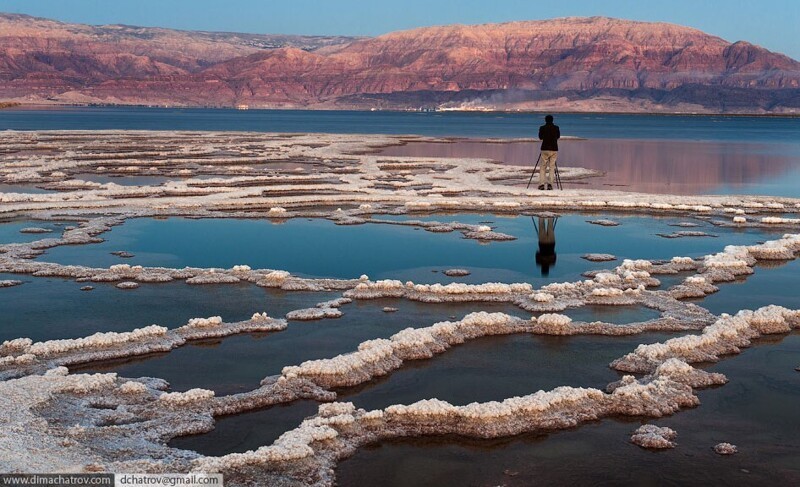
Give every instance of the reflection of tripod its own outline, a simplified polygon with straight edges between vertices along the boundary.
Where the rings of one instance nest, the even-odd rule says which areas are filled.
[[[555,175],[555,179],[556,185],[559,190],[563,190],[563,188],[557,163],[556,161],[553,168]],[[541,158],[541,152],[540,152],[528,183],[525,189],[529,189],[531,183],[535,173],[539,165]]]

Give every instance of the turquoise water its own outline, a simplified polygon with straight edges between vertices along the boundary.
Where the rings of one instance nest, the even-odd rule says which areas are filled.
[[[38,341],[65,338],[77,338],[101,331],[128,331],[155,323],[172,328],[184,325],[190,318],[220,315],[227,321],[238,321],[250,318],[254,312],[267,312],[269,316],[281,317],[289,311],[310,306],[330,298],[331,293],[285,292],[261,288],[249,284],[235,285],[213,285],[191,286],[181,281],[157,284],[147,284],[133,290],[118,290],[113,283],[79,283],[69,280],[0,273],[0,280],[13,279],[24,281],[22,285],[0,289],[0,342],[19,337],[28,337]],[[79,291],[85,285],[95,286],[93,291]]]
[[[8,220],[4,221],[0,220],[0,245],[8,243],[20,243],[31,242],[47,238],[59,238],[63,232],[65,226],[72,225],[76,223],[63,221],[59,222],[32,220]],[[53,231],[49,233],[21,233],[20,230],[33,227],[49,229]]]
[[[247,264],[254,268],[280,269],[307,276],[354,278],[366,273],[372,280],[389,278],[419,282],[531,282],[538,286],[550,281],[577,280],[585,270],[615,267],[624,258],[667,259],[677,255],[698,256],[719,251],[728,244],[748,244],[782,235],[765,233],[761,230],[717,228],[705,223],[699,228],[720,237],[668,239],[657,237],[656,233],[671,233],[679,228],[668,225],[683,220],[675,218],[611,217],[622,224],[616,227],[601,227],[586,222],[608,215],[567,215],[559,219],[556,228],[556,263],[544,277],[535,257],[538,247],[535,225],[531,217],[501,217],[493,215],[455,214],[424,217],[413,215],[406,218],[473,223],[491,221],[496,230],[515,236],[518,240],[485,244],[464,238],[460,232],[445,234],[428,232],[414,227],[385,224],[338,226],[327,220],[294,219],[278,224],[263,220],[231,219],[133,219],[103,235],[107,242],[80,246],[63,246],[49,250],[38,259],[66,264],[107,266],[123,262],[148,266],[182,267],[187,266],[230,268],[234,265]],[[621,259],[616,263],[592,263],[580,258],[587,253],[612,253]],[[448,278],[440,272],[453,267],[467,267],[473,274],[464,278]],[[115,251],[131,251],[136,257],[124,259],[111,255]]]
[[[342,111],[191,109],[127,107],[60,107],[44,109],[6,109],[0,112],[0,130],[91,130],[114,129],[149,130],[200,130],[286,132],[372,133],[379,134],[412,134],[440,136],[497,137],[534,137],[544,118],[538,114],[510,113],[441,112],[435,113]],[[679,116],[592,114],[556,114],[556,120],[565,135],[594,138],[666,139],[681,140],[774,141],[797,142],[797,135],[800,131],[800,118],[733,117],[725,116]]]

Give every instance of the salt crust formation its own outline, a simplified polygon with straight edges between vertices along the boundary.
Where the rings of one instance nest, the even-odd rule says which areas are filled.
[[[724,314],[713,324],[703,329],[700,335],[689,335],[668,340],[663,343],[640,345],[631,353],[612,362],[611,366],[619,371],[645,373],[650,372],[669,359],[677,358],[688,363],[715,362],[723,355],[740,353],[741,348],[750,346],[752,340],[767,334],[787,333],[796,328],[800,328],[800,312],[773,305],[762,308],[755,311],[743,310],[732,316]]]
[[[351,454],[357,448],[366,444],[397,437],[452,434],[466,437],[492,438],[534,431],[547,431],[571,427],[612,415],[661,417],[683,408],[696,406],[699,401],[681,374],[682,367],[662,369],[639,381],[627,375],[627,382],[609,393],[589,388],[561,387],[524,396],[497,401],[456,406],[437,399],[424,400],[408,405],[393,405],[381,410],[367,411],[355,408],[352,403],[335,403],[321,406],[317,415],[304,421],[299,427],[284,434],[271,445],[248,452],[196,459],[192,464],[192,470],[200,472],[223,472],[231,478],[278,468],[285,475],[303,475],[306,482],[331,483],[330,470],[336,461]]]
[[[53,230],[45,228],[37,227],[27,227],[20,230],[20,233],[35,234],[51,233]]]
[[[733,445],[729,443],[724,442],[718,444],[714,446],[713,450],[718,454],[723,455],[732,455],[738,453],[738,449],[736,445]]]
[[[337,218],[346,221],[391,211],[408,212],[486,211],[506,213],[537,212],[557,208],[561,211],[615,211],[706,215],[725,214],[727,210],[763,214],[752,225],[797,227],[796,220],[785,215],[800,210],[796,199],[752,196],[671,196],[574,189],[543,194],[522,186],[530,175],[525,167],[511,167],[480,159],[445,159],[410,157],[390,157],[373,154],[376,148],[411,141],[438,141],[430,138],[405,136],[315,134],[259,134],[227,132],[67,131],[21,132],[5,131],[0,158],[0,184],[35,184],[59,191],[41,194],[18,192],[0,192],[0,215],[48,210],[100,212],[118,209],[177,215],[199,213],[207,216],[240,212],[281,220],[323,207],[343,209]],[[97,184],[76,179],[77,175],[94,172],[106,175],[164,177],[164,184],[149,186],[124,186],[113,183]],[[562,167],[562,179],[591,177],[591,170]],[[287,164],[304,171],[285,170]]]
[[[620,223],[616,221],[607,219],[599,219],[595,220],[587,220],[587,224],[588,223],[601,226],[616,226],[620,225]]]
[[[316,320],[330,318],[337,318],[341,317],[343,313],[339,309],[333,308],[320,308],[316,307],[314,308],[310,308],[290,311],[290,312],[286,314],[286,319],[303,321]]]
[[[424,138],[379,136],[94,131],[90,132],[8,132],[1,143],[0,183],[35,184],[59,191],[43,194],[0,192],[0,215],[79,222],[56,237],[29,243],[0,245],[0,272],[75,278],[78,282],[147,283],[181,279],[190,284],[246,283],[292,291],[344,291],[343,297],[300,312],[330,314],[352,299],[401,298],[425,302],[508,302],[539,315],[529,321],[499,313],[474,313],[461,320],[404,330],[387,339],[368,340],[350,354],[286,367],[281,375],[264,378],[259,389],[217,398],[212,391],[165,392],[168,384],[157,378],[124,379],[112,374],[69,374],[64,365],[170,350],[190,340],[253,331],[278,331],[287,324],[257,312],[250,321],[227,324],[218,317],[194,319],[176,330],[154,325],[123,333],[100,333],[83,338],[35,343],[28,339],[7,340],[0,348],[0,407],[9,426],[0,437],[0,451],[36,453],[3,456],[4,471],[69,471],[82,467],[115,471],[223,471],[229,484],[333,484],[333,466],[363,445],[396,437],[444,434],[486,438],[565,428],[613,415],[657,418],[699,403],[692,389],[725,383],[726,377],[693,368],[689,362],[715,360],[722,354],[736,353],[763,333],[784,333],[798,325],[798,312],[774,306],[715,318],[703,308],[678,300],[716,292],[716,284],[746,277],[757,261],[793,260],[800,249],[800,235],[791,235],[759,245],[732,247],[698,260],[679,256],[666,262],[626,261],[610,271],[595,271],[584,281],[557,283],[536,289],[526,283],[443,284],[421,285],[413,282],[298,278],[284,271],[237,265],[230,269],[152,268],[122,264],[108,268],[69,266],[32,260],[54,246],[101,242],[100,235],[127,218],[181,216],[193,217],[266,218],[279,224],[289,218],[327,218],[339,225],[372,224],[412,225],[432,232],[461,232],[467,239],[507,240],[515,237],[494,232],[488,225],[381,219],[380,215],[457,212],[537,214],[544,210],[674,214],[702,219],[716,226],[797,228],[800,203],[796,199],[725,195],[689,197],[572,189],[544,194],[520,187],[530,175],[525,168],[511,168],[476,159],[389,158],[371,154],[374,147]],[[429,358],[466,340],[491,334],[516,333],[621,335],[653,330],[696,330],[705,327],[704,332],[641,347],[614,362],[616,369],[647,374],[639,379],[629,374],[602,390],[564,387],[500,401],[456,406],[434,399],[367,412],[347,403],[322,404],[316,414],[271,444],[250,452],[211,458],[165,446],[169,438],[212,430],[215,417],[302,399],[334,401],[333,388],[364,383],[400,367],[404,361]],[[657,320],[626,325],[574,322],[560,311],[589,304],[647,306],[663,313]],[[74,175],[94,171],[104,174],[162,176],[168,181],[159,186],[127,186],[80,181]],[[658,275],[695,273],[667,291],[654,291]],[[589,171],[564,167],[562,178],[587,177]],[[669,431],[637,430],[637,434],[671,440]],[[298,164],[297,170],[263,171],[272,164]]]
[[[677,445],[674,441],[677,437],[677,432],[667,427],[659,427],[651,424],[647,424],[638,428],[631,437],[631,441],[635,444],[644,448],[653,449],[664,449],[673,448]]]
[[[34,342],[28,338],[20,338],[4,341],[0,346],[0,379],[7,379],[20,376],[41,373],[54,367],[135,356],[157,352],[166,352],[184,344],[189,340],[223,337],[238,333],[276,331],[285,329],[287,325],[285,321],[268,318],[265,313],[257,313],[249,320],[231,323],[223,323],[221,317],[201,318],[194,318],[185,325],[172,330],[158,325],[152,325],[127,332],[100,332],[83,338],[52,340],[41,342]]]

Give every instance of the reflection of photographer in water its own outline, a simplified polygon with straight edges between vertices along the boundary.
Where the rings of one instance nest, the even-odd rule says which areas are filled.
[[[541,273],[543,277],[548,277],[550,266],[554,266],[556,262],[555,243],[555,226],[557,221],[557,217],[538,217],[538,250],[535,255],[536,264],[541,267]]]

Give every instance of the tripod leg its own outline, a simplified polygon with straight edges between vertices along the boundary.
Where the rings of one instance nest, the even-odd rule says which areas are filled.
[[[557,174],[559,190],[563,190],[562,180],[561,179],[560,172],[557,172]]]
[[[528,190],[531,183],[535,173],[540,161],[541,157],[541,153],[540,153],[537,159],[536,163],[534,167],[530,179],[529,177],[529,181],[526,187]]]
[[[555,173],[557,186],[559,190],[563,190],[560,174],[557,163],[555,165]]]

